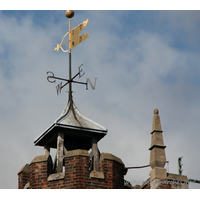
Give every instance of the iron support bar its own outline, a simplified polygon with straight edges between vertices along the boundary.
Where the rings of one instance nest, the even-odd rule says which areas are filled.
[[[71,73],[72,75],[71,70],[71,53],[70,44],[69,46],[69,80],[71,80]],[[70,81],[69,83],[69,101],[73,102],[72,101],[72,85]],[[69,40],[71,40],[71,20],[69,17]]]
[[[149,165],[144,165],[146,166],[142,166],[132,167],[126,167],[126,169],[131,169],[144,168],[151,166]]]

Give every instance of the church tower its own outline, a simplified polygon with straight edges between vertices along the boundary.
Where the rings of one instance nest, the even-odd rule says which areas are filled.
[[[96,79],[94,86],[87,77],[86,82],[74,81],[77,76],[81,77],[85,74],[82,70],[80,65],[77,75],[72,76],[71,63],[71,50],[90,37],[88,33],[80,35],[80,32],[88,25],[89,19],[84,21],[76,27],[71,30],[71,19],[74,15],[73,11],[68,10],[65,14],[69,21],[69,32],[66,33],[59,44],[55,47],[54,51],[62,50],[64,53],[69,52],[69,79],[56,77],[53,72],[47,72],[47,80],[51,83],[55,83],[55,80],[61,80],[60,84],[56,86],[57,94],[61,93],[62,87],[69,86],[69,93],[68,100],[64,109],[60,116],[41,134],[35,139],[34,144],[44,149],[43,155],[39,155],[32,159],[30,163],[24,165],[18,173],[18,189],[58,189],[62,188],[75,189],[122,189],[126,188],[137,189],[184,189],[188,188],[188,179],[185,175],[168,173],[164,167],[167,162],[163,137],[163,133],[158,108],[154,109],[153,123],[151,135],[150,158],[150,165],[135,167],[126,167],[120,158],[108,153],[101,153],[98,147],[98,142],[107,135],[108,130],[103,126],[87,118],[82,114],[74,103],[73,96],[72,84],[80,84],[85,85],[88,90],[88,82],[93,90],[95,89]],[[141,186],[137,185],[133,187],[129,182],[124,180],[124,176],[128,169],[136,169],[146,167],[151,167],[150,176]],[[56,154],[53,160],[51,156],[51,149],[56,149]],[[69,40],[63,44],[64,38],[69,34]],[[69,44],[69,49],[64,49],[65,44]]]
[[[93,90],[94,88],[88,78],[86,82],[80,82],[73,80],[79,75],[80,78],[84,74],[79,66],[79,71],[73,78],[71,72],[71,50],[89,37],[89,33],[80,35],[79,34],[88,23],[88,19],[78,26],[71,30],[71,19],[74,15],[74,11],[66,11],[66,15],[69,19],[69,32],[65,34],[61,42],[54,50],[59,51],[60,48],[63,52],[69,52],[69,79],[55,77],[53,72],[47,72],[48,76],[47,79],[50,83],[54,83],[56,79],[61,80],[66,82],[63,86],[62,81],[57,87],[57,93],[60,93],[62,88],[67,85],[69,85],[69,94],[68,103],[61,114],[50,127],[35,139],[34,144],[44,148],[44,155],[36,156],[30,163],[25,165],[18,173],[18,188],[23,189],[23,188],[38,189],[47,188],[51,189],[56,188],[73,188],[77,189],[84,188],[100,188],[104,189],[113,188],[124,188],[124,175],[126,172],[124,165],[121,159],[111,154],[105,153],[100,153],[98,147],[98,143],[107,133],[107,129],[101,125],[85,117],[78,109],[75,105],[72,94],[72,83],[85,84],[87,90],[89,82]],[[54,162],[50,154],[52,148],[57,150]],[[63,40],[69,33],[69,41],[63,44]],[[69,49],[64,51],[63,47],[66,43],[69,43]],[[87,152],[91,150],[90,154]]]

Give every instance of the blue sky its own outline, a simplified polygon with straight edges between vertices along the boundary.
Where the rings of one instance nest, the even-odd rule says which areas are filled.
[[[150,153],[148,149],[150,145],[154,105],[159,108],[164,141],[166,147],[166,157],[169,162],[169,166],[165,166],[169,173],[178,173],[178,167],[177,160],[179,156],[183,156],[183,174],[191,178],[200,179],[199,168],[200,164],[199,155],[200,149],[199,145],[200,115],[199,109],[200,101],[200,58],[200,11],[129,11],[125,10],[117,11],[103,10],[75,10],[75,15],[72,19],[72,28],[89,18],[89,22],[83,33],[89,33],[89,38],[72,50],[72,68],[73,74],[78,73],[78,67],[83,63],[85,74],[80,81],[90,78],[93,83],[97,76],[96,89],[86,91],[83,85],[73,85],[74,93],[74,101],[82,114],[107,128],[109,133],[99,143],[99,148],[101,152],[111,153],[121,159],[127,167],[144,165],[149,164]],[[0,106],[0,125],[1,129],[0,140],[1,175],[0,188],[17,188],[17,174],[23,165],[30,163],[35,156],[43,154],[43,148],[34,146],[33,141],[57,119],[67,103],[67,87],[62,91],[61,95],[57,96],[55,87],[59,82],[51,85],[46,78],[46,71],[53,71],[56,76],[68,76],[68,54],[61,51],[57,52],[53,50],[68,30],[68,19],[64,16],[65,10],[37,11],[6,11],[0,11],[0,77],[1,81],[0,92],[1,101]],[[124,178],[133,184],[142,184],[149,176],[150,168],[136,170],[130,170]],[[190,188],[200,188],[199,184],[190,184]]]

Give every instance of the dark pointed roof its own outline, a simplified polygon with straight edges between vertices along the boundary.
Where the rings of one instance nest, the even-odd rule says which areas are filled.
[[[93,137],[96,137],[98,141],[103,138],[106,134],[107,133],[107,129],[106,128],[91,120],[87,118],[83,115],[81,113],[72,101],[69,101],[67,105],[58,119],[43,133],[37,138],[34,140],[35,145],[39,146],[43,146],[47,145],[51,147],[52,148],[56,148],[57,144],[57,133],[60,132],[64,133],[65,140],[66,144],[67,142],[76,143],[77,147],[78,148],[87,150],[91,148],[91,141]]]
[[[70,102],[69,102],[58,119],[54,122],[61,125],[69,126],[78,127],[82,129],[83,128],[91,129],[100,131],[107,131],[106,128],[91,120],[87,118],[83,115],[82,114],[78,109],[72,101],[72,106]]]

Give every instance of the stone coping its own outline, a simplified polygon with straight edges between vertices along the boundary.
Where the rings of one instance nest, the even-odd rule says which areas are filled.
[[[76,150],[67,151],[65,156],[63,157],[67,157],[80,156],[85,156],[89,157],[89,154],[87,150],[78,149]],[[100,157],[100,161],[98,162],[100,162],[105,159],[110,160],[114,160],[124,165],[124,164],[121,159],[111,154],[107,153],[101,153]]]
[[[29,189],[30,185],[30,183],[28,181],[24,187],[24,189]]]
[[[187,176],[183,175],[168,173],[167,174],[167,179],[170,180],[174,180],[179,181],[188,182],[188,180]]]
[[[24,165],[18,173],[18,175],[23,172],[28,173],[30,173],[30,169],[29,164],[25,164],[27,165]]]
[[[104,179],[104,175],[103,172],[93,171],[90,173],[90,178],[93,178]]]
[[[163,181],[172,181],[176,182],[176,181],[180,182],[184,182],[187,183],[188,181],[188,180],[187,176],[183,175],[168,173],[167,172],[167,177],[164,179],[160,179]],[[150,178],[148,178],[141,186],[141,188],[145,187],[148,183],[149,185],[151,181],[150,182]]]
[[[141,186],[139,185],[135,185],[134,187],[126,185],[128,186],[126,187],[129,187],[131,189],[141,189]]]
[[[88,156],[89,158],[89,154],[87,150],[78,149],[76,150],[67,151],[65,156],[63,157],[67,157],[80,156]]]
[[[147,179],[147,180],[143,182],[141,186],[140,186],[142,190],[147,184],[150,184],[150,178]]]
[[[48,181],[52,181],[64,179],[65,175],[65,172],[62,172],[58,173],[50,174],[47,179]]]
[[[34,163],[40,162],[44,162],[48,160],[49,155],[39,155],[41,156],[37,156],[31,161],[30,165]]]
[[[101,153],[100,157],[100,161],[101,163],[104,159],[117,161],[118,162],[124,165],[124,164],[121,159],[111,154],[107,153]]]
[[[48,163],[53,164],[52,160],[51,155],[39,155],[41,156],[36,156],[31,162],[29,166],[34,163],[44,162],[48,161]]]

